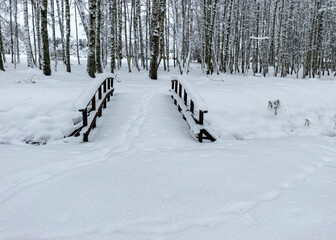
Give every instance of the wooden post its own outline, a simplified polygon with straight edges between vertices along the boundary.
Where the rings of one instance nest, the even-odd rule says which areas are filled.
[[[203,125],[204,117],[204,113],[201,109],[199,112],[199,124]]]
[[[187,107],[187,93],[185,89],[184,90],[184,102]]]
[[[109,91],[111,87],[110,84],[110,79],[108,78],[104,81],[107,81],[107,87]]]
[[[88,142],[88,136],[87,132],[83,134],[83,140],[84,142]]]
[[[96,100],[95,95],[94,95],[91,100],[92,109],[93,110],[91,111],[96,110]]]
[[[179,83],[179,96],[182,100],[182,85],[183,84]]]
[[[93,129],[96,128],[96,115],[93,119],[93,123],[92,127]]]
[[[113,88],[114,78],[110,78],[111,84],[112,89]]]
[[[83,127],[87,126],[87,108],[84,109],[80,111],[82,111],[83,123]]]
[[[201,129],[197,136],[199,142],[202,143],[203,139],[202,133],[203,134]]]
[[[176,94],[177,94],[177,90],[178,84],[177,85],[178,81],[176,81],[178,80],[174,81],[174,89]],[[174,97],[174,103],[177,107],[177,101]]]
[[[190,110],[192,113],[193,115],[194,113],[194,104],[193,100],[190,100]]]
[[[101,105],[98,109],[97,114],[98,117],[101,117],[102,115],[102,110]]]
[[[101,86],[99,86],[98,91],[98,99],[100,100],[102,97],[102,91]]]
[[[103,83],[103,90],[105,94],[106,92],[106,86],[107,88],[106,83],[106,79]]]
[[[103,107],[105,110],[106,106],[106,98],[104,98],[103,101]]]

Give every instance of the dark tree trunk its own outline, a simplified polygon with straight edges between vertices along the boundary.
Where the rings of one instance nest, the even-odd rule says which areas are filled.
[[[66,16],[66,70],[67,72],[71,72],[70,54],[70,20],[70,4],[69,0],[65,0]]]
[[[52,19],[52,37],[53,47],[53,51],[55,67],[55,71],[57,71],[57,67],[58,61],[57,57],[56,40],[56,33],[55,24],[56,26],[55,17],[55,11],[54,0],[52,0],[50,1],[51,5],[51,10],[50,14]]]
[[[115,67],[116,54],[115,53],[116,48],[115,44],[116,40],[115,38],[116,20],[116,8],[117,8],[116,4],[116,0],[112,0],[110,3],[110,13],[111,19],[110,23],[111,25],[110,29],[111,39],[111,64],[110,69],[111,67],[111,73],[114,73]]]
[[[49,48],[48,30],[47,15],[48,4],[48,0],[42,0],[41,15],[41,29],[42,39],[43,45],[42,43],[43,49],[43,74],[47,76],[51,75],[50,61]]]
[[[78,65],[80,65],[80,61],[79,48],[79,43],[78,32],[78,28],[77,13],[77,9],[75,6],[75,18],[76,34],[76,49],[77,55]]]
[[[3,61],[3,49],[2,36],[1,21],[0,22],[0,69],[1,71],[5,71]]]
[[[95,52],[96,70],[98,73],[102,73],[103,72],[102,68],[101,59],[101,38],[100,40],[101,32],[101,16],[102,18],[101,9],[101,0],[97,0],[96,11],[96,33],[96,43],[95,48],[96,46]]]
[[[96,67],[95,64],[95,34],[96,14],[96,0],[89,0],[89,51],[87,65],[87,71],[90,77],[95,78]]]
[[[159,26],[158,4],[158,0],[153,0],[152,3],[152,12],[151,33],[151,39],[150,43],[151,47],[151,59],[149,71],[149,75],[150,79],[156,80],[157,78],[158,66],[159,46],[159,41],[160,37]]]

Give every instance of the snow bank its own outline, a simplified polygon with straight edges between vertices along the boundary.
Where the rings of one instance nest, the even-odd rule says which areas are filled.
[[[335,126],[336,122],[336,81],[289,79],[271,78],[267,79],[263,78],[230,76],[223,82],[206,81],[199,85],[195,84],[196,88],[203,96],[209,107],[209,113],[207,113],[207,119],[213,128],[219,131],[220,137],[226,139],[265,139],[278,138],[292,136],[315,136],[322,135],[331,137],[336,136]],[[268,101],[274,101],[280,99],[280,107],[276,116],[274,109],[268,109]],[[306,120],[307,118],[311,124],[307,127]]]
[[[86,72],[80,67],[74,64],[72,69],[73,73],[69,74],[65,72],[62,65],[59,66],[59,72],[52,72],[52,76],[48,77],[43,76],[42,72],[36,69],[26,69],[26,64],[18,64],[17,69],[11,69],[11,64],[6,70],[6,72],[0,72],[0,144],[9,144],[26,143],[43,144],[52,141],[64,138],[63,130],[73,126],[73,118],[78,116],[79,112],[72,106],[75,98],[89,82]],[[26,61],[23,58],[22,62]]]
[[[97,90],[105,80],[105,79],[109,78],[114,77],[114,74],[108,73],[104,73],[96,76],[96,78],[92,79],[90,83],[87,87],[87,88],[82,91],[75,101],[73,105],[77,110],[86,108],[87,105],[89,101],[90,101]]]

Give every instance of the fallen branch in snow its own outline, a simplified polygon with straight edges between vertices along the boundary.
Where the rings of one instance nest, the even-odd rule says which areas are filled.
[[[276,100],[272,102],[273,101],[268,101],[268,110],[270,110],[274,109],[274,114],[277,115],[278,110],[280,107],[280,100],[278,99]]]
[[[310,120],[309,119],[305,119],[305,123],[304,126],[309,127],[310,127],[311,123],[312,124]]]

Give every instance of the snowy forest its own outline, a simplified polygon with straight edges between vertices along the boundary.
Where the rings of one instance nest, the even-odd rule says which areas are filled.
[[[336,0],[0,0],[0,240],[49,240],[255,240],[335,240],[336,234]]]
[[[148,70],[151,79],[156,79],[159,64],[168,72],[173,67],[178,69],[181,74],[188,73],[191,61],[200,63],[204,73],[209,74],[227,73],[232,74],[245,74],[249,71],[255,75],[286,77],[291,74],[298,78],[317,77],[336,74],[336,0],[202,0],[78,0],[0,0],[0,69],[5,70],[4,63],[9,62],[16,64],[20,62],[20,54],[27,54],[27,67],[43,69],[44,75],[50,75],[52,71],[57,71],[57,64],[66,64],[66,72],[71,72],[70,56],[77,56],[80,65],[80,55],[87,57],[87,73],[92,77],[104,71],[113,72],[121,67],[122,59],[126,59],[128,71]],[[85,38],[79,37],[78,30],[85,32]],[[18,22],[18,15],[22,15],[23,22]],[[71,28],[71,22],[75,22],[75,29]],[[5,54],[11,54],[6,59]]]

